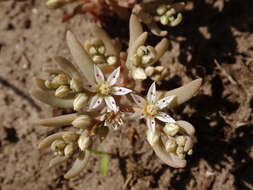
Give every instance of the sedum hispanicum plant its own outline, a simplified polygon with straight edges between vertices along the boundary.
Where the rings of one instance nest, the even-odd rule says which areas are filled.
[[[168,40],[164,37],[155,47],[146,44],[148,33],[144,31],[137,15],[132,13],[129,24],[130,38],[128,52],[122,52],[120,49],[103,29],[94,24],[90,25],[94,38],[86,42],[84,46],[77,39],[72,32],[68,31],[66,36],[67,44],[72,55],[74,63],[60,56],[53,57],[59,68],[43,68],[43,71],[49,74],[48,79],[35,78],[36,85],[39,89],[31,91],[32,96],[42,102],[55,107],[66,109],[71,109],[73,113],[46,119],[42,119],[37,122],[40,125],[50,127],[69,127],[62,131],[51,135],[42,140],[39,145],[39,149],[50,148],[54,155],[49,164],[52,167],[64,162],[73,157],[75,160],[72,166],[64,177],[68,179],[76,176],[80,174],[87,164],[92,154],[100,152],[96,150],[100,143],[104,142],[108,134],[109,130],[117,130],[124,126],[127,126],[128,122],[144,119],[146,122],[146,134],[147,140],[159,158],[168,165],[175,168],[181,168],[186,166],[186,155],[191,155],[193,151],[193,147],[195,140],[195,129],[191,124],[185,121],[178,121],[168,114],[169,110],[189,100],[199,89],[203,79],[197,79],[181,87],[168,91],[160,91],[156,90],[156,82],[164,79],[168,72],[163,66],[159,65],[153,66],[168,49]],[[136,88],[136,84],[149,77],[153,82],[149,89],[144,89],[146,96],[140,96],[141,90]],[[167,6],[158,6],[158,12],[161,17],[169,11],[173,12],[169,17],[170,25],[174,25],[173,21],[178,20],[174,16],[170,18],[175,13],[170,9],[176,5]],[[107,169],[108,155],[104,155],[101,166],[104,176]],[[162,8],[167,11],[161,11]]]

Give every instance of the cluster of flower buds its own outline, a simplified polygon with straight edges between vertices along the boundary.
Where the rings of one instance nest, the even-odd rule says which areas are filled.
[[[159,60],[164,54],[167,51],[169,44],[168,40],[164,38],[154,47],[145,44],[148,36],[147,32],[143,32],[143,28],[135,15],[131,15],[130,20],[130,38],[128,54],[126,65],[130,71],[133,79],[136,80],[144,80],[148,77],[155,81],[158,81],[163,79],[167,76],[168,72],[166,68],[160,65],[156,66],[151,66],[154,64],[159,61]]]
[[[159,5],[159,6],[156,10],[158,16],[154,19],[157,19],[157,17],[158,17],[159,20],[162,25],[167,25],[173,27],[179,25],[182,20],[182,15],[181,13],[177,13],[176,9],[172,6],[174,5],[168,5],[162,4],[164,5]]]
[[[163,66],[149,66],[145,68],[145,71],[146,75],[154,81],[160,81],[164,79],[164,78],[168,76],[169,72],[168,74],[168,69],[167,69]]]
[[[165,36],[167,35],[167,31],[163,30],[162,31],[156,23],[159,22],[163,25],[174,27],[178,25],[182,20],[182,14],[178,11],[180,11],[184,8],[185,4],[183,3],[174,3],[170,0],[151,0],[151,1],[138,4],[135,5],[133,9],[133,13],[145,24],[149,27],[152,33],[158,36]]]
[[[104,44],[102,40],[96,39],[92,40],[91,40],[87,42],[86,41],[85,48],[86,50],[89,54],[95,64],[104,64],[106,63],[110,65],[115,65],[117,62],[118,61],[116,56],[114,55],[107,55],[106,49]]]
[[[193,142],[190,136],[185,134],[184,133],[184,129],[183,129],[176,123],[167,123],[163,129],[163,130],[168,137],[169,138],[166,143],[165,146],[166,151],[170,152],[175,154],[182,159],[186,158],[185,157],[185,154],[191,155],[192,154],[192,150]]]
[[[71,78],[65,74],[63,73],[59,73],[61,74],[52,74],[51,77],[52,78],[51,80],[49,79],[45,81],[45,87],[49,89],[50,90],[55,90],[55,96],[59,98],[65,98],[80,92],[83,90],[82,86],[82,82],[77,78]]]

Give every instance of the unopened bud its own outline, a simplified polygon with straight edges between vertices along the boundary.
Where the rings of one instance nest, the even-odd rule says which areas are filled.
[[[171,139],[170,139],[166,142],[165,147],[166,151],[169,152],[175,152],[177,145],[175,140]]]
[[[166,123],[165,128],[164,126],[163,131],[169,136],[174,136],[178,133],[180,129],[178,125],[174,123]]]
[[[105,52],[105,47],[104,46],[100,46],[99,48],[98,46],[98,51],[100,54],[104,54]]]
[[[66,143],[62,140],[55,140],[51,145],[51,150],[55,152],[57,152],[59,150],[63,150],[66,145]]]
[[[176,10],[173,8],[171,8],[164,14],[168,17],[170,17],[174,15],[175,13],[176,15]]]
[[[107,62],[109,65],[113,65],[116,64],[117,60],[117,57],[115,56],[110,56],[107,58]]]
[[[155,70],[155,68],[151,66],[149,66],[145,68],[145,72],[147,75],[148,76],[152,76]]]
[[[75,92],[79,92],[83,90],[82,81],[80,79],[76,78],[72,78],[70,82],[70,88]]]
[[[133,72],[132,75],[135,81],[136,80],[144,80],[148,77],[147,76],[143,68],[137,67],[138,68],[134,68],[132,72]]]
[[[69,78],[67,75],[63,74],[59,74],[52,80],[58,83],[60,85],[65,85],[69,84],[70,79]]]
[[[160,5],[157,9],[157,11],[156,9],[157,14],[161,16],[161,15],[166,14],[164,13],[168,10],[167,9],[166,5]]]
[[[59,87],[58,87],[55,92],[55,96],[59,98],[63,98],[69,95],[71,91],[69,87],[64,85],[63,85]]]
[[[137,55],[140,57],[148,53],[148,50],[146,46],[140,46],[137,50]]]
[[[104,61],[104,57],[100,55],[96,55],[92,57],[92,60],[97,64],[102,64]]]
[[[142,58],[142,64],[146,65],[147,64],[151,63],[153,59],[150,55],[143,55]]]
[[[75,146],[72,144],[68,144],[64,149],[64,154],[66,157],[70,157],[73,153],[75,149]]]
[[[94,55],[97,54],[97,51],[95,47],[93,46],[92,45],[89,49],[89,53],[90,55]]]
[[[46,88],[51,89],[52,88],[51,83],[51,81],[50,80],[46,80],[44,84],[45,84]]]
[[[176,19],[174,16],[170,16],[173,18],[169,18],[172,20],[170,24],[170,26],[174,27],[181,23],[181,22],[183,18],[181,13],[178,13]]]
[[[60,85],[57,83],[53,81],[47,80],[45,82],[45,86],[49,89],[55,89],[59,87]]]
[[[186,144],[187,138],[184,136],[178,136],[176,139],[177,144],[180,146],[184,146]]]
[[[187,153],[188,155],[192,155],[193,154],[193,150],[191,148]]]
[[[77,128],[84,129],[85,129],[91,125],[91,117],[87,115],[81,115],[77,117],[72,123],[73,126]]]
[[[75,133],[77,132],[72,131],[68,131],[70,132],[65,133],[62,137],[64,141],[68,143],[72,143],[76,141],[78,137],[79,136]]]
[[[164,15],[160,17],[160,23],[163,25],[167,25],[169,22],[169,18],[165,15]]]
[[[184,151],[183,147],[179,147],[181,146],[177,147],[176,152],[176,154],[180,157],[178,158],[184,159],[185,155],[184,156]]]
[[[78,140],[78,144],[79,148],[83,151],[87,149],[90,145],[91,144],[91,140],[87,133],[85,132],[83,132],[79,138]]]
[[[88,100],[88,96],[84,93],[79,93],[77,97],[75,99],[73,103],[74,110],[78,111],[80,110],[87,104]]]

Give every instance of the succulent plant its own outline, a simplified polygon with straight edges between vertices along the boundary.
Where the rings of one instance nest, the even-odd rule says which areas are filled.
[[[76,153],[77,157],[72,167],[65,175],[65,178],[71,178],[77,176],[86,166],[96,143],[95,142],[104,140],[111,129],[117,129],[133,119],[140,119],[145,118],[147,127],[147,139],[150,144],[159,158],[170,166],[177,168],[186,166],[185,154],[192,154],[192,148],[195,140],[194,135],[194,127],[186,121],[176,121],[165,112],[170,109],[189,100],[198,90],[202,80],[198,79],[182,87],[169,91],[156,91],[156,86],[155,81],[149,88],[146,99],[138,94],[138,91],[134,91],[135,85],[134,81],[142,78],[135,77],[136,69],[141,68],[145,72],[142,66],[146,64],[150,66],[160,58],[167,49],[168,43],[167,39],[162,39],[156,47],[149,46],[145,46],[147,35],[143,30],[136,16],[132,15],[130,21],[130,39],[127,60],[122,59],[120,55],[120,50],[116,48],[112,41],[104,30],[95,25],[91,25],[96,40],[88,41],[84,47],[70,31],[67,32],[67,43],[76,66],[75,66],[68,60],[59,56],[54,57],[54,59],[61,69],[56,69],[44,68],[45,72],[49,73],[49,79],[44,80],[36,77],[35,81],[39,89],[31,91],[32,96],[41,101],[54,107],[65,108],[72,109],[73,113],[47,119],[40,120],[36,123],[43,126],[54,127],[70,126],[72,128],[61,132],[56,133],[47,137],[40,143],[39,148],[41,149],[50,147],[55,156],[48,164],[52,167],[68,160]],[[114,57],[113,65],[107,61],[107,57]],[[97,62],[94,56],[101,56],[101,62]],[[135,63],[135,57],[142,60],[140,64]],[[163,122],[162,124],[155,122],[155,118]],[[162,141],[162,136],[166,137],[166,142]],[[133,83],[128,83],[131,79]],[[132,98],[128,95],[131,94]]]

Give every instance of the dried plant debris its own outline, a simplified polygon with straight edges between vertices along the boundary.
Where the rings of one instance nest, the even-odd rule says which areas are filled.
[[[56,9],[64,6],[71,3],[76,2],[82,2],[77,6],[76,6],[72,13],[68,14],[63,17],[63,21],[67,21],[68,20],[77,14],[82,14],[89,13],[93,16],[96,21],[102,21],[102,22],[116,14],[118,16],[122,19],[128,19],[129,17],[129,13],[128,9],[133,7],[137,2],[137,0],[122,1],[114,0],[47,0],[46,5],[48,8],[52,9]]]
[[[44,72],[50,74],[48,79],[35,78],[36,85],[40,89],[30,91],[33,97],[49,105],[55,107],[72,109],[73,113],[52,118],[39,120],[37,123],[42,126],[57,127],[69,126],[64,131],[58,132],[47,137],[39,144],[39,148],[41,149],[50,147],[55,157],[49,162],[50,168],[66,161],[72,157],[76,159],[71,169],[65,174],[65,178],[71,178],[77,176],[85,167],[98,144],[105,140],[109,131],[118,129],[135,119],[145,119],[147,127],[147,140],[159,158],[169,166],[177,168],[185,167],[186,163],[186,154],[190,155],[195,141],[194,133],[195,133],[194,127],[189,123],[185,121],[176,121],[172,116],[168,115],[167,110],[172,108],[187,101],[197,92],[201,85],[202,79],[197,79],[182,87],[169,91],[156,91],[156,81],[161,80],[165,69],[152,66],[167,50],[168,46],[168,40],[164,38],[154,47],[145,44],[147,37],[147,32],[143,32],[142,26],[135,15],[132,15],[130,21],[130,39],[128,52],[126,60],[122,59],[120,49],[115,46],[112,40],[104,30],[95,25],[90,25],[95,38],[86,42],[84,48],[71,31],[67,31],[67,43],[74,60],[75,65],[65,58],[58,56],[53,58],[61,69],[44,68]],[[153,84],[149,87],[146,97],[140,96],[137,91],[134,91],[136,85],[135,81],[142,80],[148,77],[154,80]]]

